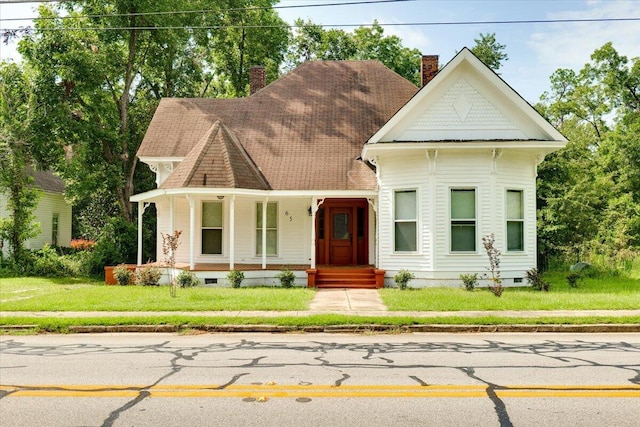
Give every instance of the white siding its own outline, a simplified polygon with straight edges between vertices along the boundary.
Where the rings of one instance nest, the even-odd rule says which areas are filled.
[[[196,214],[194,247],[195,247],[195,263],[228,263],[230,259],[230,196],[226,196],[220,201],[216,197],[195,199]],[[286,198],[272,199],[268,202],[276,202],[278,206],[278,252],[276,256],[266,256],[267,264],[308,264],[310,259],[311,218],[308,213],[310,198],[300,199]],[[235,196],[235,263],[246,264],[260,264],[263,258],[256,254],[256,204],[265,199]],[[222,202],[224,215],[223,224],[223,255],[211,255],[201,254],[201,206],[204,201]],[[181,242],[176,255],[176,263],[189,263],[190,233],[189,226],[190,208],[186,198],[176,196],[174,200],[174,224],[176,230],[182,230]],[[170,226],[169,203],[167,199],[156,203],[158,218],[158,261],[163,259],[161,233],[171,233]]]
[[[434,231],[431,219],[431,212],[433,208],[430,181],[433,177],[428,175],[428,164],[426,156],[421,158],[397,158],[380,160],[378,164],[381,178],[379,208],[379,235],[380,254],[379,267],[386,270],[393,271],[404,269],[417,272],[422,271],[428,271],[433,269],[433,261],[432,252]],[[418,217],[417,230],[417,253],[395,253],[394,248],[394,214],[393,210],[394,192],[400,190],[415,190],[417,194],[417,213]]]
[[[388,271],[387,278],[391,277],[399,270],[405,268],[417,275],[414,286],[429,284],[441,285],[450,280],[458,280],[461,273],[487,273],[488,259],[482,244],[482,236],[494,234],[497,248],[501,251],[501,271],[506,284],[510,284],[513,277],[523,277],[525,271],[536,265],[535,163],[532,154],[521,154],[514,150],[508,151],[494,161],[492,151],[488,149],[478,150],[440,150],[437,156],[434,173],[430,173],[428,157],[394,158],[378,159],[381,183],[380,188],[380,267]],[[393,191],[414,188],[418,191],[419,205],[419,249],[417,254],[399,254],[393,252]],[[476,251],[472,253],[452,253],[450,249],[451,224],[450,219],[450,189],[476,189]],[[525,250],[520,252],[506,252],[506,215],[505,196],[508,189],[523,191],[524,225]],[[433,279],[438,283],[424,282]]]
[[[40,232],[36,237],[28,240],[25,244],[26,248],[36,250],[42,248],[43,244],[52,244],[52,226],[53,216],[56,212],[59,216],[58,229],[58,246],[69,247],[71,239],[72,207],[65,200],[62,194],[43,192],[34,211],[35,221],[39,224]],[[0,217],[8,217],[9,214],[6,208],[7,201],[4,195],[0,195]],[[5,254],[8,249],[4,248]]]

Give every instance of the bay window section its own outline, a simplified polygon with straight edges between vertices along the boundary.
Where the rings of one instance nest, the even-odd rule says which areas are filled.
[[[276,256],[278,247],[278,211],[276,202],[267,202],[266,229],[266,256]],[[262,255],[262,246],[263,248],[262,237],[263,203],[259,201],[256,205],[256,255]]]
[[[201,229],[202,235],[202,254],[222,255],[223,230],[223,202],[202,202],[202,225]]]
[[[476,193],[475,189],[451,189],[450,201],[451,205],[451,252],[476,252]]]
[[[394,231],[395,241],[394,250],[397,252],[417,252],[417,195],[416,190],[402,190],[394,192],[394,220],[395,226]]]
[[[523,192],[520,190],[507,190],[507,251],[524,251],[524,220],[523,197]]]

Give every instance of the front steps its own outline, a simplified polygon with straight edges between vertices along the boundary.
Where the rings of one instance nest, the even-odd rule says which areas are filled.
[[[384,286],[384,270],[379,270],[372,267],[342,267],[338,268],[324,267],[318,267],[320,268],[307,270],[308,278],[308,287],[327,288],[343,288],[366,289],[376,289]]]

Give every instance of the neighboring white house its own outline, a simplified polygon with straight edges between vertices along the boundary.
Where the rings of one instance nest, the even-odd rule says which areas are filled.
[[[493,233],[502,255],[501,269],[505,284],[520,283],[526,270],[536,266],[536,167],[547,154],[565,146],[566,139],[497,75],[465,48],[438,72],[437,57],[423,56],[423,87],[419,89],[376,61],[342,61],[308,62],[268,86],[259,85],[244,99],[162,99],[137,155],[156,172],[158,189],[133,196],[132,200],[139,203],[139,225],[147,204],[155,202],[158,214],[158,248],[162,254],[162,234],[182,229],[184,237],[176,255],[177,262],[214,284],[233,269],[243,269],[250,282],[271,282],[280,269],[287,267],[295,271],[300,281],[330,286],[364,282],[361,269],[350,272],[342,266],[366,266],[389,284],[397,271],[408,268],[416,277],[412,286],[435,286],[458,283],[460,273],[484,273],[489,262],[482,246],[482,237]],[[253,84],[264,70],[256,69],[251,79]],[[351,277],[330,277],[336,270]]]
[[[35,187],[43,191],[34,210],[35,221],[39,224],[40,232],[37,236],[25,242],[25,248],[35,250],[40,249],[46,244],[58,246],[69,247],[71,239],[72,207],[65,199],[63,195],[65,186],[61,179],[50,172],[36,170],[33,174]],[[0,191],[0,219],[10,216],[7,207],[7,196]],[[8,242],[4,242],[2,250],[4,254],[8,254]]]

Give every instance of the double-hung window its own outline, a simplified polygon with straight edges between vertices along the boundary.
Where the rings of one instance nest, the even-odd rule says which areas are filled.
[[[520,190],[507,190],[506,199],[507,197],[507,207],[506,211],[507,221],[507,251],[524,251],[524,220],[523,197],[523,192]]]
[[[273,256],[277,255],[278,241],[278,211],[276,202],[268,202],[266,212],[266,256]],[[259,201],[256,205],[256,255],[262,255],[263,239],[263,203]]]
[[[401,190],[394,193],[394,207],[395,241],[394,250],[397,252],[417,252],[417,194],[416,190]]]
[[[223,238],[223,202],[202,202],[202,254],[214,254],[218,255],[222,254]]]
[[[475,189],[451,189],[450,199],[451,225],[451,252],[476,252],[476,193]]]

